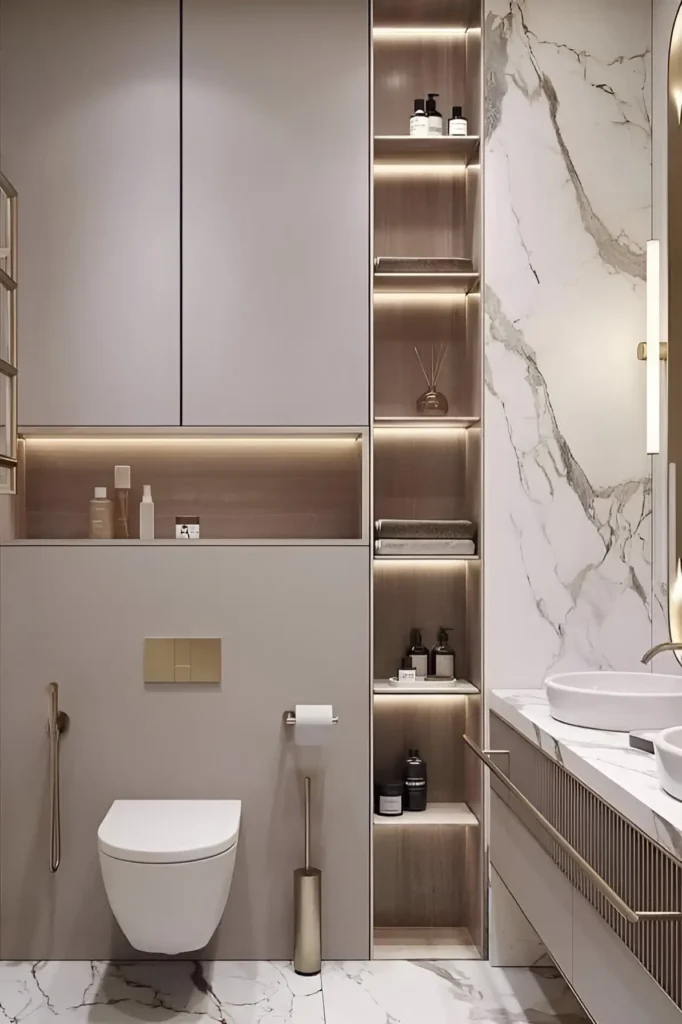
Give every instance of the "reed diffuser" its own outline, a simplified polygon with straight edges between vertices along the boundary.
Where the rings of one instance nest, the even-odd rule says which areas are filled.
[[[441,343],[436,354],[433,344],[431,348],[431,356],[430,373],[427,372],[417,347],[414,345],[414,351],[427,384],[427,390],[419,396],[416,405],[417,411],[419,415],[434,417],[447,415],[449,407],[446,397],[436,388],[448,354],[448,345]]]

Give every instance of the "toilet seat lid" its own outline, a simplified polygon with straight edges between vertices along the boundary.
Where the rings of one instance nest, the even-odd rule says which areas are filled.
[[[226,851],[236,844],[240,826],[241,800],[115,800],[98,829],[98,845],[101,852],[118,859],[139,863],[178,863],[199,860],[215,856]]]

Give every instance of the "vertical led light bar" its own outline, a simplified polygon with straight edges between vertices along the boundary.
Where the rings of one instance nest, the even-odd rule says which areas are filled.
[[[646,371],[647,410],[647,454],[656,454],[660,453],[660,365],[661,349],[660,326],[660,241],[652,240],[647,243],[646,273],[647,279],[646,285],[647,327],[646,336],[647,348]]]

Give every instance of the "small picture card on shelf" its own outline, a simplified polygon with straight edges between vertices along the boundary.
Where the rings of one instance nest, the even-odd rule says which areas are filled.
[[[176,539],[185,540],[195,540],[200,539],[200,516],[176,516]]]

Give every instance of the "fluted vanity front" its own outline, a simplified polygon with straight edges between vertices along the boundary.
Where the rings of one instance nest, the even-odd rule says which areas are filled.
[[[682,979],[678,967],[682,950],[682,805],[664,792],[660,784],[654,754],[630,747],[628,734],[576,727],[553,719],[544,690],[505,690],[490,693],[491,746],[509,752],[509,757],[496,761],[534,810],[533,814],[496,779],[492,785],[491,862],[588,1009],[602,1024],[639,1024],[646,1019],[660,1023],[682,1020]],[[551,838],[551,827],[562,836],[563,845]]]

